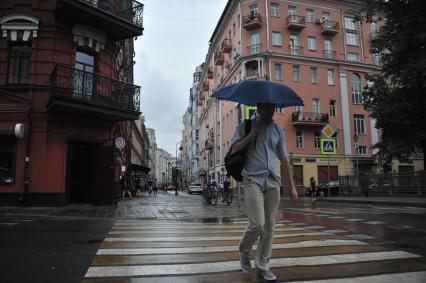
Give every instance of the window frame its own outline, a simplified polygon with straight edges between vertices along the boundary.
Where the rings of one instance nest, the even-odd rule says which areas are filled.
[[[337,117],[337,104],[336,100],[330,100],[329,103],[329,113],[330,117]]]
[[[310,74],[311,80],[311,84],[317,84],[319,83],[318,68],[316,67],[310,67]]]
[[[361,77],[359,74],[355,73],[353,73],[351,77],[351,81],[352,97],[352,103],[356,105],[360,105],[363,104],[362,89],[362,84]]]
[[[283,79],[282,72],[282,64],[280,63],[274,63],[274,70],[275,80],[280,81],[284,80]],[[279,77],[278,75],[279,72]]]
[[[357,28],[356,23],[353,18],[349,17],[344,17],[344,26],[346,30],[358,31],[357,30]]]
[[[328,85],[333,86],[335,85],[334,70],[332,69],[328,69],[327,72],[327,79]]]
[[[359,46],[358,34],[353,32],[346,32],[345,36],[346,42],[347,45],[354,46]]]
[[[301,70],[300,65],[293,65],[293,82],[301,82]]]
[[[32,76],[31,68],[32,64],[31,57],[32,59],[32,49],[31,44],[10,44],[9,47],[8,57],[7,62],[8,66],[7,75],[7,83],[11,85],[26,85],[30,84]],[[11,81],[11,77],[12,65],[18,65],[18,73],[17,75],[18,81]],[[17,55],[11,55],[15,48],[20,48],[22,47],[28,48],[27,56],[22,57],[22,54],[26,52],[21,51],[21,53]],[[28,76],[24,82],[23,79],[26,75],[22,73],[23,62],[29,62],[27,67],[28,71]],[[17,63],[11,61],[16,59]]]
[[[305,148],[304,147],[304,140],[303,131],[299,130],[296,130],[296,148],[301,149]],[[300,135],[297,134],[300,133]]]
[[[271,17],[280,17],[280,7],[279,3],[271,3]]]
[[[317,51],[317,44],[316,37],[308,36],[308,50],[311,51]]]
[[[305,16],[306,22],[309,23],[314,23],[315,21],[315,14],[313,9],[306,9]]]
[[[354,132],[359,135],[366,135],[366,130],[365,115],[359,114],[355,114],[353,115],[354,127]]]
[[[318,149],[316,150],[320,149],[320,141],[321,137],[320,132],[314,132],[314,145],[315,149]]]
[[[276,31],[272,31],[272,46],[281,47],[282,47],[282,39],[281,32]]]
[[[359,54],[357,53],[352,52],[348,52],[347,55],[347,60],[353,62],[357,62],[361,61],[359,59]]]

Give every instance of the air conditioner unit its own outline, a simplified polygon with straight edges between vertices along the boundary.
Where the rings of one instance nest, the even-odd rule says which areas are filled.
[[[314,19],[315,24],[321,24],[321,19],[319,18],[315,18],[315,21]]]

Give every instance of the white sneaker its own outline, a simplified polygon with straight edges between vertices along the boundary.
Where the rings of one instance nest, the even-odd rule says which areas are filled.
[[[276,276],[273,272],[269,270],[270,271],[260,270],[258,268],[258,274],[262,277],[267,281],[274,281],[276,280]]]

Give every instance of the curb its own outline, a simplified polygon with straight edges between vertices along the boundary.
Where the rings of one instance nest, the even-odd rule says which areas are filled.
[[[381,205],[392,206],[396,206],[400,207],[402,206],[419,207],[426,208],[426,203],[410,202],[401,202],[389,201],[369,200],[361,200],[341,199],[334,199],[336,200],[330,199],[318,199],[315,201],[335,203],[337,202],[342,203],[353,203],[360,204],[377,205],[377,204]]]

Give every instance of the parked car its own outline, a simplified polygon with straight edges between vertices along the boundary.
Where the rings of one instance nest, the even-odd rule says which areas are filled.
[[[191,183],[191,184],[188,188],[188,192],[189,194],[196,193],[200,193],[201,195],[202,189],[202,185],[199,183]]]
[[[319,196],[328,196],[328,188],[330,191],[330,195],[333,196],[337,196],[339,193],[340,188],[339,190],[340,185],[338,181],[337,180],[333,180],[323,184],[321,184],[318,186],[316,195]]]

